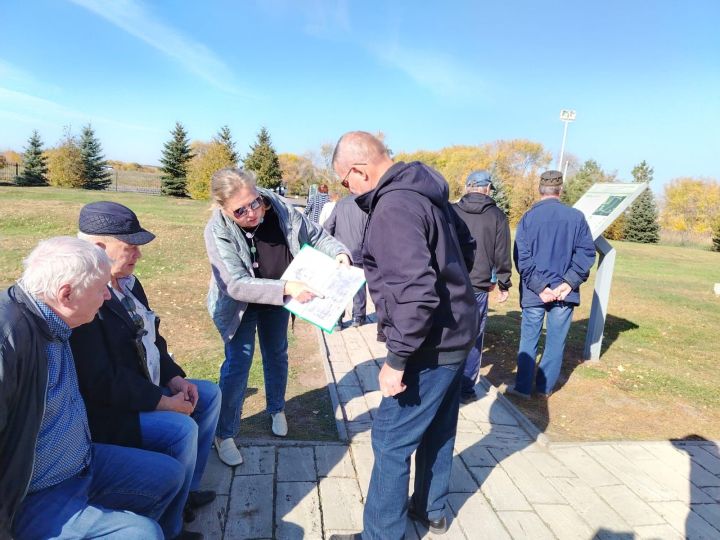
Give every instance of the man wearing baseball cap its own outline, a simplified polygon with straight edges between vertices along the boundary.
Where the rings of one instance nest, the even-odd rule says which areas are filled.
[[[173,511],[165,530],[169,538],[202,538],[202,534],[182,531],[183,516],[187,522],[194,518],[193,510],[214,500],[216,492],[198,490],[218,420],[221,401],[219,387],[208,381],[186,379],[185,374],[169,354],[166,341],[159,332],[159,318],[150,308],[146,294],[134,271],[141,254],[140,247],[152,241],[156,236],[143,228],[132,210],[118,203],[102,201],[85,205],[80,212],[78,237],[102,247],[112,261],[109,299],[104,302],[94,320],[78,328],[70,338],[81,390],[86,405],[92,438],[96,442],[142,448],[171,455],[184,465],[185,481],[176,499],[171,505]]]
[[[516,384],[507,392],[523,399],[529,399],[534,388],[541,398],[547,398],[552,393],[560,372],[566,339],[571,322],[573,310],[580,303],[579,286],[588,279],[595,256],[595,249],[591,233],[583,213],[559,202],[563,181],[562,172],[551,170],[540,175],[539,190],[542,199],[533,205],[522,217],[516,229],[514,253],[515,264],[520,275],[520,302],[522,310],[521,332],[517,364]],[[546,338],[542,357],[536,371],[535,360],[543,321],[546,325]]]
[[[466,224],[477,245],[474,255],[474,263],[469,273],[475,296],[480,324],[479,333],[467,358],[462,379],[461,402],[468,403],[478,399],[475,388],[481,365],[485,325],[487,320],[489,293],[498,287],[498,302],[506,302],[511,285],[510,232],[507,216],[489,195],[492,184],[491,174],[485,170],[477,170],[467,176],[465,194],[453,207],[457,214]]]

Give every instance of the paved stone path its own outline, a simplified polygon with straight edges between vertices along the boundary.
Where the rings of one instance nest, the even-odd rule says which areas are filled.
[[[676,539],[720,539],[720,451],[715,443],[626,442],[550,444],[518,411],[485,380],[478,385],[481,400],[461,407],[449,502],[453,517],[446,539]],[[354,532],[362,530],[362,508],[367,492],[373,459],[370,443],[370,429],[374,410],[381,400],[376,378],[386,352],[384,346],[375,341],[375,324],[320,336],[320,345],[327,354],[326,373],[342,443],[275,441],[240,441],[245,463],[233,470],[220,464],[213,451],[204,480],[205,487],[216,489],[220,495],[214,504],[203,510],[189,528],[203,532],[211,539],[325,539],[335,532]],[[409,520],[406,538],[411,539],[435,537]]]

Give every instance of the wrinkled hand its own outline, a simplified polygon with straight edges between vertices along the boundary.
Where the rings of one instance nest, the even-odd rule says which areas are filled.
[[[170,397],[163,395],[156,407],[156,410],[161,411],[170,411],[179,413],[189,415],[193,412],[194,408],[193,404],[190,401],[186,400],[184,394],[181,392]]]
[[[166,384],[173,394],[182,393],[186,401],[190,401],[193,407],[196,407],[199,397],[198,389],[196,385],[179,376],[175,376]]]
[[[509,291],[507,290],[498,289],[497,300],[499,303],[503,303],[508,300],[509,296]]]
[[[496,288],[496,283],[491,283],[488,288],[488,292],[491,292],[495,290]]]
[[[350,266],[351,264],[350,260],[347,254],[341,253],[343,254],[338,254],[335,258],[335,259],[339,264],[343,265]]]
[[[572,291],[572,287],[564,282],[554,289],[553,292],[559,301],[564,301],[565,297]]]
[[[286,281],[284,289],[284,294],[289,296],[301,303],[306,303],[316,297],[323,298],[322,294],[303,282],[297,281]]]
[[[539,296],[541,300],[545,303],[550,303],[556,301],[557,299],[556,295],[554,291],[548,287],[546,287],[540,294]]]
[[[381,392],[384,397],[391,397],[403,392],[406,389],[406,385],[401,382],[405,371],[393,369],[386,362],[380,370],[378,379]]]

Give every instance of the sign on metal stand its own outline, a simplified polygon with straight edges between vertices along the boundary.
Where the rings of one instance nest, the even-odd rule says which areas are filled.
[[[608,241],[601,235],[632,203],[648,186],[648,183],[600,183],[594,185],[575,203],[574,208],[583,212],[589,225],[596,249],[599,254],[598,270],[596,274],[594,292],[584,350],[584,360],[599,360],[607,315],[616,251]]]

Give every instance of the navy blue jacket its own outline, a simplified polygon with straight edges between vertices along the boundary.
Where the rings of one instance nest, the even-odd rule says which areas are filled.
[[[369,216],[363,244],[363,264],[370,292],[387,340],[387,364],[396,369],[404,369],[407,363],[452,364],[462,362],[478,333],[477,309],[461,244],[474,243],[469,234],[464,234],[459,241],[455,221],[462,222],[453,215],[448,200],[448,185],[439,173],[418,162],[408,163],[399,162],[393,165],[383,176],[374,190],[357,197],[356,202]],[[468,259],[472,264],[472,248]]]
[[[517,226],[515,239],[514,256],[516,267],[521,277],[520,292],[521,307],[533,307],[545,305],[538,295],[547,287],[553,289],[564,282],[570,285],[573,290],[565,299],[566,303],[580,305],[579,286],[587,280],[595,258],[595,247],[585,216],[578,210],[568,207],[555,198],[548,198],[535,203],[523,216]]]
[[[154,411],[162,396],[161,388],[153,384],[147,373],[147,368],[139,353],[135,342],[136,330],[128,312],[111,290],[111,298],[105,301],[93,321],[74,329],[70,340],[82,396],[85,402],[93,442],[134,447],[140,447],[142,442],[139,417],[140,412]],[[160,352],[160,384],[164,386],[175,376],[185,377],[185,373],[170,357],[165,339],[159,334],[159,316],[156,320],[156,345]],[[136,279],[131,292],[145,307],[149,308],[147,297],[140,281]]]

